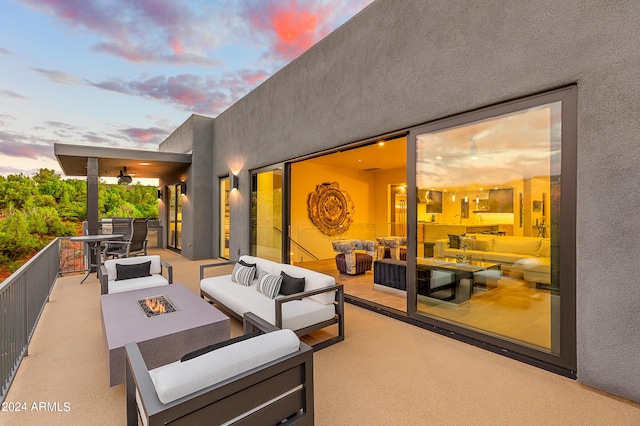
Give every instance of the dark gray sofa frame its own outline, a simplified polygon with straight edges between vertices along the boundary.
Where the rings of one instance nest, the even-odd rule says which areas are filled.
[[[131,343],[126,345],[126,373],[125,377],[126,395],[127,425],[138,426],[138,411],[135,397],[137,392],[149,426],[162,425],[203,425],[220,424],[231,420],[257,407],[262,407],[233,424],[244,425],[262,424],[303,425],[313,425],[314,419],[313,349],[301,341],[299,351],[248,371],[167,404],[160,402],[137,344]],[[246,313],[244,319],[244,334],[254,331],[269,332],[279,329],[251,313]],[[294,388],[295,391],[275,401],[271,400]]]
[[[335,324],[339,325],[337,336],[328,339],[313,345],[313,349],[317,351],[344,340],[344,289],[342,284],[335,284],[337,285],[294,294],[275,299],[275,310],[276,327],[282,328],[282,305],[288,302],[301,299],[318,294],[330,292],[335,292],[336,296],[334,302],[336,314],[333,319],[321,322],[305,328],[293,331],[299,336],[304,336]],[[208,299],[217,305],[217,307],[228,315],[242,321],[242,318],[232,310],[201,289],[200,293],[203,299]],[[200,280],[205,279],[205,269],[224,266],[235,265],[237,262],[230,261],[221,263],[200,265]]]

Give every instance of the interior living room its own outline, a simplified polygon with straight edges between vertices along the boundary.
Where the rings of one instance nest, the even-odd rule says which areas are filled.
[[[396,137],[292,163],[290,189],[290,259],[292,263],[332,275],[343,284],[348,297],[392,311],[399,311],[406,315],[408,303],[416,303],[416,312],[515,341],[540,350],[554,352],[558,343],[552,332],[557,316],[552,310],[557,293],[551,284],[550,268],[552,199],[557,190],[550,177],[557,135],[552,126],[557,105],[550,104],[445,131],[418,137],[416,218],[407,216],[407,136]],[[416,220],[416,280],[410,283],[406,274],[408,223]],[[416,287],[416,301],[410,300],[406,290],[409,285]]]

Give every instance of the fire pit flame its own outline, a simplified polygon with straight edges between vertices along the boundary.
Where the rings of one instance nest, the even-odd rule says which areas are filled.
[[[165,311],[165,303],[158,297],[152,297],[154,298],[149,298],[145,299],[145,303],[146,305],[152,312],[161,314],[166,312]]]
[[[179,311],[165,296],[159,295],[161,296],[153,296],[138,300],[138,304],[146,316],[149,318],[157,316],[164,314]]]

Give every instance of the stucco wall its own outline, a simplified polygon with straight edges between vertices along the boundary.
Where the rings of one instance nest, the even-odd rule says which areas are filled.
[[[218,255],[217,250],[218,245],[213,233],[214,226],[218,223],[215,219],[211,220],[214,209],[212,185],[217,186],[213,181],[213,171],[211,166],[213,127],[214,119],[193,114],[161,144],[159,150],[165,152],[174,152],[187,153],[193,151],[192,164],[182,175],[168,175],[160,177],[160,183],[162,187],[175,184],[181,181],[185,181],[187,185],[187,195],[181,198],[182,206],[182,245],[181,254],[191,260],[210,258]],[[168,225],[167,220],[167,200],[166,195],[159,211],[161,222],[166,230]]]
[[[582,382],[640,402],[640,369],[637,362],[640,351],[640,293],[637,289],[636,277],[640,237],[637,208],[640,204],[640,192],[627,189],[639,186],[640,143],[640,7],[637,0],[604,2],[579,0],[529,1],[496,2],[405,0],[378,0],[215,119],[213,161],[215,173],[221,174],[230,168],[240,170],[240,194],[232,208],[233,254],[249,250],[249,170],[443,117],[573,83],[578,83],[577,306],[578,379]]]

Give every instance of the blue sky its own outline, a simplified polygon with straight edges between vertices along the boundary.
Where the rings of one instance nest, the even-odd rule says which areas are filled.
[[[41,168],[49,168],[61,172],[53,153],[53,143],[61,143],[152,150],[193,113],[214,117],[369,4],[371,0],[0,0],[0,175],[23,173],[29,176]]]

